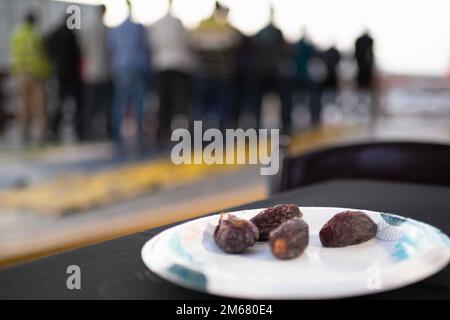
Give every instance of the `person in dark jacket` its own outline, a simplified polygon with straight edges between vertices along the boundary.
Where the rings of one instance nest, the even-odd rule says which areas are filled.
[[[278,95],[281,101],[282,117],[282,131],[286,133],[290,132],[291,122],[292,100],[292,93],[290,89],[289,83],[282,71],[282,65],[287,58],[287,44],[284,39],[282,32],[275,26],[273,20],[274,12],[272,8],[270,23],[256,34],[254,38],[256,58],[255,59],[256,66],[255,71],[255,90],[256,98],[254,107],[256,119],[259,127],[261,113],[262,99],[265,93],[272,91]]]
[[[139,153],[144,154],[147,152],[148,144],[147,137],[144,129],[145,119],[145,98],[147,93],[148,83],[148,79],[151,69],[151,49],[149,45],[145,28],[142,24],[136,23],[131,19],[132,3],[127,0],[128,14],[127,19],[121,24],[110,30],[108,37],[109,49],[111,56],[111,68],[113,77],[114,91],[114,103],[112,113],[113,134],[119,156],[121,157],[127,155],[127,141],[122,129],[127,110],[132,110],[135,124],[137,128],[135,139],[137,143]]]
[[[374,69],[375,65],[373,48],[374,46],[374,41],[368,31],[366,31],[359,37],[358,37],[355,43],[355,55],[358,71],[356,80],[359,91],[358,93],[359,97],[359,105],[362,106],[366,105],[368,107],[371,114],[370,116],[371,120],[375,119],[378,112],[379,101],[378,100],[378,94],[376,86]]]
[[[91,24],[83,27],[80,33],[81,47],[83,55],[82,72],[82,77],[84,86],[84,103],[86,111],[86,131],[89,139],[100,139],[106,137],[112,137],[112,128],[111,117],[113,93],[110,68],[110,54],[108,48],[108,28],[104,25],[103,20],[106,10],[106,6],[97,6],[95,13],[95,19],[92,19]]]
[[[253,127],[255,124],[253,120],[244,116],[252,112],[254,108],[252,106],[254,102],[253,99],[252,90],[254,86],[254,73],[255,69],[254,62],[255,52],[252,37],[241,34],[241,39],[236,54],[237,58],[237,66],[234,81],[234,87],[236,91],[234,99],[232,116],[235,126]]]
[[[79,43],[74,31],[69,29],[66,25],[66,19],[64,18],[61,23],[49,36],[47,40],[49,56],[54,66],[58,87],[59,102],[51,122],[51,129],[55,139],[58,140],[60,133],[64,110],[64,103],[71,99],[75,101],[75,108],[74,125],[76,134],[79,141],[85,140],[84,115],[82,96],[81,65],[81,55]]]
[[[158,119],[159,121],[158,132],[159,143],[163,145],[169,143],[172,130],[188,118],[191,96],[191,78],[195,64],[194,55],[190,46],[190,40],[188,32],[183,25],[181,20],[172,14],[173,4],[172,0],[169,3],[169,10],[167,14],[147,29],[147,35],[152,50],[151,54],[152,66],[155,73],[159,102]]]
[[[337,90],[338,86],[338,73],[337,69],[340,61],[340,54],[336,47],[332,46],[323,53],[323,57],[326,65],[327,71],[327,76],[324,83],[324,88],[326,89]]]
[[[371,89],[373,82],[373,72],[374,62],[373,45],[374,41],[367,31],[359,37],[358,37],[355,43],[355,58],[358,66],[357,83],[360,89]]]
[[[193,46],[200,63],[196,81],[196,111],[194,111],[194,119],[197,118],[203,119],[212,124],[216,123],[222,129],[230,126],[231,121],[235,90],[233,86],[236,73],[237,63],[237,52],[241,40],[239,32],[229,24],[228,20],[229,8],[225,7],[216,1],[216,6],[212,16],[202,21],[192,34]]]
[[[311,126],[317,126],[321,123],[323,85],[327,72],[323,56],[321,52],[316,48],[307,35],[305,30],[303,30],[303,36],[296,44],[295,60],[297,68],[297,86],[299,93],[300,93],[309,100],[309,107],[311,118]]]
[[[323,84],[323,89],[330,99],[332,103],[337,103],[337,97],[339,86],[338,68],[340,60],[340,54],[336,47],[332,46],[323,53],[323,58],[326,66],[327,74],[325,80]]]

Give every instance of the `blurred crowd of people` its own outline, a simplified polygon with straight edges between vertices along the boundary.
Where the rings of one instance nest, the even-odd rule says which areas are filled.
[[[38,122],[40,131],[40,142],[57,141],[61,138],[61,128],[67,100],[74,101],[73,126],[79,141],[103,138],[112,138],[120,150],[124,149],[127,132],[132,131],[138,146],[143,152],[148,146],[148,134],[152,131],[161,146],[169,142],[172,129],[179,127],[189,127],[193,120],[203,120],[206,126],[224,129],[245,126],[257,128],[261,126],[261,111],[265,94],[272,93],[279,97],[281,129],[284,134],[291,134],[293,101],[299,96],[309,106],[312,126],[320,124],[323,92],[328,91],[335,100],[339,89],[338,68],[341,57],[335,46],[325,50],[319,50],[305,32],[297,43],[289,44],[273,21],[273,11],[269,24],[253,36],[245,36],[228,23],[228,9],[217,2],[213,15],[191,31],[186,30],[180,20],[170,12],[148,28],[131,20],[131,5],[128,1],[129,17],[120,25],[111,29],[102,24],[106,7],[98,6],[96,23],[76,31],[66,28],[66,16],[56,29],[43,37],[36,27],[36,16],[30,12],[11,37],[12,73],[18,79],[21,101],[20,118],[24,143],[29,142],[31,122]],[[373,84],[374,57],[373,52],[373,40],[366,31],[355,43],[355,57],[358,68],[356,82],[361,89],[370,90]],[[58,103],[50,115],[47,106],[47,82],[51,77],[57,81]],[[156,91],[159,103],[157,121],[149,121],[147,115],[148,95]],[[243,125],[240,120],[244,114],[251,116],[252,121]],[[150,125],[157,128],[149,130]],[[131,118],[135,121],[124,121]]]

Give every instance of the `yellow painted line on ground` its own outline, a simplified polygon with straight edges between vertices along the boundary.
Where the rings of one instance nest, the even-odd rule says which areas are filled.
[[[318,148],[323,147],[339,142],[343,141],[356,136],[361,136],[364,132],[363,128],[358,125],[339,125],[331,126],[322,126],[312,131],[301,134],[291,138],[288,149],[288,155],[295,156],[311,151]]]
[[[139,164],[128,165],[92,174],[81,174],[71,175],[23,189],[0,192],[0,207],[15,210],[29,210],[34,213],[56,215],[82,211],[94,207],[100,207],[106,204],[111,204],[123,200],[128,200],[143,194],[166,188],[177,186],[189,183],[207,175],[234,169],[238,166],[212,165],[175,165],[168,160],[158,160]]]
[[[138,196],[181,185],[186,185],[212,174],[222,174],[240,167],[236,165],[208,165],[204,164],[190,165],[175,165],[168,159],[160,159],[137,164],[133,164],[89,174],[78,174],[63,176],[52,181],[30,186],[24,189],[4,191],[0,192],[0,207],[14,211],[29,211],[33,213],[48,215],[60,215],[82,211],[93,208],[112,204],[125,200],[130,200]],[[297,154],[340,139],[344,137],[355,133],[355,127],[340,127],[325,127],[293,137],[289,146],[289,154]],[[235,150],[234,158],[241,157],[250,151],[257,152],[262,146],[246,146],[246,150]]]

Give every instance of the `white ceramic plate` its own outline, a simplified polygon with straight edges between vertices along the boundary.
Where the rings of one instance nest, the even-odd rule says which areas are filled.
[[[142,250],[142,259],[149,269],[165,279],[181,286],[217,295],[239,298],[262,299],[314,299],[347,297],[375,293],[405,286],[419,281],[437,272],[446,266],[450,259],[450,239],[436,228],[420,222],[394,215],[363,210],[378,226],[378,232],[375,238],[363,244],[341,248],[323,248],[318,235],[322,226],[338,212],[355,209],[308,207],[301,207],[303,218],[309,224],[310,234],[310,244],[301,256],[293,260],[283,261],[274,258],[267,243],[259,242],[243,254],[235,255],[226,254],[219,249],[213,240],[213,231],[218,222],[219,215],[202,218],[169,229],[156,236],[146,243]],[[263,209],[234,212],[237,216],[249,219]]]

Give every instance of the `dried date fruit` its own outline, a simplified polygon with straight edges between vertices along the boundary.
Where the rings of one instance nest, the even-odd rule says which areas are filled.
[[[290,204],[281,204],[266,209],[261,212],[255,216],[250,220],[258,227],[259,231],[259,241],[265,241],[269,239],[270,232],[276,228],[281,224],[286,221],[295,217],[301,218],[303,215],[298,207],[298,206]]]
[[[259,233],[257,227],[252,222],[227,213],[223,213],[220,218],[219,223],[214,232],[214,239],[218,246],[224,251],[228,253],[240,253],[249,247],[253,246],[257,240]]]
[[[323,226],[319,234],[321,242],[324,247],[341,247],[363,243],[373,238],[377,232],[377,226],[365,213],[358,211],[346,211],[337,214]]]
[[[301,219],[296,217],[283,223],[270,233],[269,243],[273,255],[278,258],[283,260],[296,258],[301,255],[306,248],[309,242],[309,225]]]

